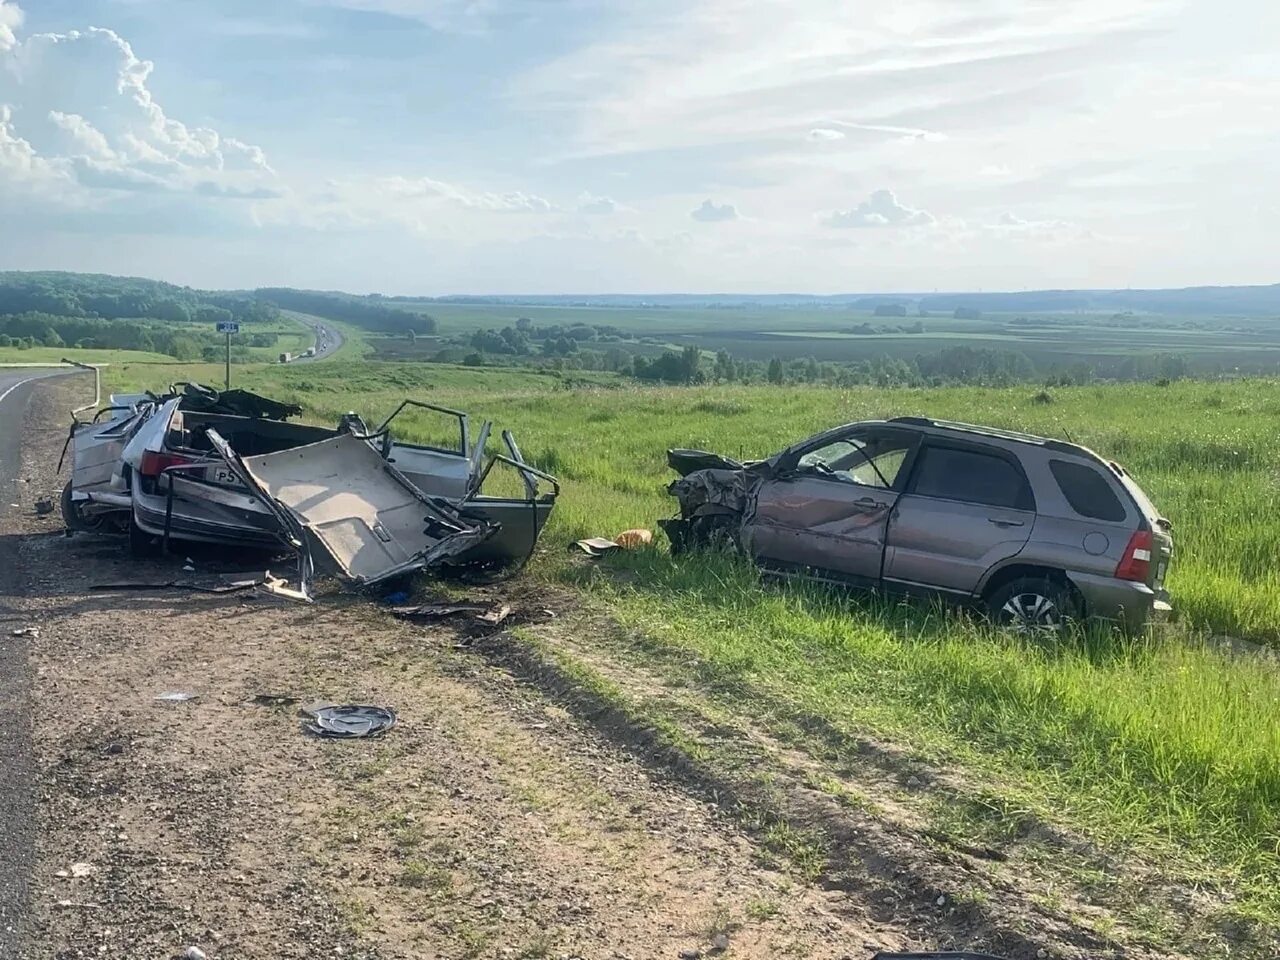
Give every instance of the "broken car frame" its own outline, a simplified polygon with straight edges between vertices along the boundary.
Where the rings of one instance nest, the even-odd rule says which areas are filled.
[[[222,403],[218,392],[186,384],[181,392],[114,399],[87,424],[74,419],[69,439],[74,474],[64,493],[64,509],[69,529],[99,529],[106,520],[129,530],[134,551],[143,555],[178,539],[267,548],[283,545],[298,555],[298,589],[290,590],[274,579],[267,587],[297,599],[310,599],[310,583],[317,566],[357,585],[372,585],[415,570],[441,565],[511,567],[527,562],[560,492],[557,479],[525,462],[510,431],[501,433],[508,454],[484,455],[492,424],[486,421],[473,440],[465,412],[407,399],[372,432],[354,413],[344,416],[335,430],[283,422],[298,409],[244,393],[237,404]],[[459,441],[454,448],[396,442],[390,425],[407,409],[417,409],[457,420]],[[520,478],[524,496],[495,496],[482,492],[493,469],[500,464],[514,469]],[[229,408],[256,413],[251,417],[223,411]]]

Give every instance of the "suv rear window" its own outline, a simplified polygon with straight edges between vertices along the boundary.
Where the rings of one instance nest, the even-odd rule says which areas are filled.
[[[1124,507],[1103,475],[1088,465],[1059,460],[1050,460],[1049,467],[1060,489],[1074,512],[1083,517],[1109,522],[1119,522],[1126,519],[1127,513]]]
[[[915,469],[911,492],[923,496],[1023,510],[1034,510],[1034,499],[1022,473],[1015,465],[1002,457],[973,450],[934,446],[926,446],[921,452],[919,465]]]

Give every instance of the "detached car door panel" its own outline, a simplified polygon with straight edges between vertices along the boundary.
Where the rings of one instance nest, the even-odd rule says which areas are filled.
[[[997,448],[976,445],[925,442],[917,458],[905,492],[893,510],[889,524],[884,576],[887,580],[969,594],[973,592],[987,570],[999,562],[1017,555],[1027,543],[1036,514],[1030,487],[1016,458]]]

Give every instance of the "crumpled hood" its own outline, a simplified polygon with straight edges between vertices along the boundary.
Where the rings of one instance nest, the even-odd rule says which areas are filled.
[[[683,517],[713,513],[729,513],[742,514],[746,509],[761,477],[741,469],[704,469],[689,474],[672,482],[667,488],[669,493],[678,499]]]
[[[676,448],[667,450],[668,465],[683,477],[695,472],[708,469],[740,470],[745,464],[731,458],[707,451]]]

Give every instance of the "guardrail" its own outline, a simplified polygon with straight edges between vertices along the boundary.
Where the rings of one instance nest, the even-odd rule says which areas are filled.
[[[95,399],[90,403],[71,410],[73,421],[79,413],[99,406],[101,401],[101,375],[99,366],[86,364],[63,357],[62,362],[86,370],[92,370],[95,375]]]

